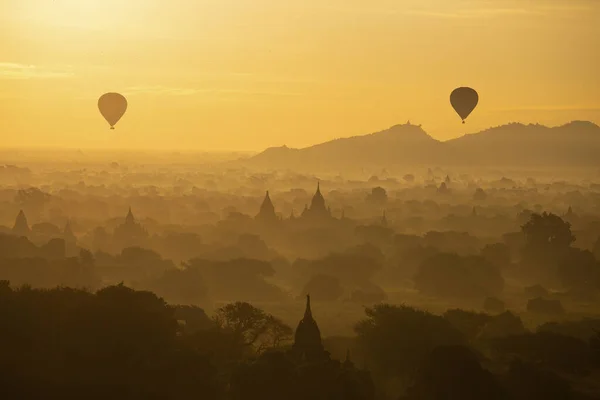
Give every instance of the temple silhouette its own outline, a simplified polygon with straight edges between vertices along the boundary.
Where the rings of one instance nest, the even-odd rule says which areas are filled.
[[[350,386],[346,387],[352,391],[357,390],[373,390],[373,386],[370,374],[366,368],[357,368],[350,358],[350,349],[346,350],[345,358],[343,361],[332,358],[330,353],[324,349],[319,327],[313,316],[311,306],[310,295],[306,295],[306,306],[303,318],[299,322],[294,335],[294,342],[291,348],[287,353],[290,358],[299,366],[314,365],[319,365],[331,370],[338,370],[338,378]],[[356,382],[360,382],[361,389],[356,386]]]
[[[302,213],[297,217],[292,209],[290,217],[285,221],[294,221],[299,223],[322,224],[338,220],[332,216],[330,208],[328,208],[320,189],[320,183],[317,183],[317,189],[311,200],[310,205],[306,204]],[[275,211],[275,208],[270,197],[269,191],[267,191],[258,213],[255,217],[255,220],[260,223],[273,225],[282,221],[282,218],[278,217]]]
[[[113,243],[119,248],[123,248],[135,246],[142,246],[147,240],[149,236],[148,232],[145,230],[141,224],[137,222],[130,207],[124,222],[115,228],[113,235]]]
[[[14,225],[11,232],[17,236],[22,236],[27,237],[30,235],[31,231],[30,227],[29,227],[27,219],[23,210],[20,211],[16,218]]]
[[[259,213],[255,217],[256,220],[262,223],[271,224],[279,221],[281,219],[276,215],[274,206],[270,198],[269,191],[267,191],[264,199],[261,205]]]
[[[25,237],[37,245],[44,245],[49,241],[55,239],[60,239],[64,240],[68,255],[77,255],[79,250],[77,244],[78,240],[71,227],[70,221],[67,221],[62,230],[53,224],[46,222],[37,223],[30,226],[26,215],[24,211],[20,210],[11,229],[7,233],[20,237]]]
[[[304,316],[299,323],[295,332],[294,343],[291,351],[294,358],[299,361],[313,362],[329,360],[329,353],[325,351],[322,343],[321,334],[318,326],[312,315],[310,300],[310,295],[307,295],[306,300],[306,306]]]
[[[300,217],[310,221],[324,221],[328,220],[332,218],[330,209],[326,207],[325,199],[321,193],[320,188],[320,183],[318,183],[316,192],[311,201],[310,207],[306,207]]]

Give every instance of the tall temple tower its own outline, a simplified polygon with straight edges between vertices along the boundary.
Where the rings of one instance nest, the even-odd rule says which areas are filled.
[[[135,218],[134,218],[131,207],[129,207],[128,213],[125,219],[125,225],[130,226],[132,226],[136,224]]]
[[[317,324],[312,315],[310,300],[310,296],[307,294],[306,303],[306,307],[303,319],[299,323],[296,329],[294,343],[292,347],[292,352],[297,359],[311,362],[324,360],[328,358],[328,354],[324,349],[322,344],[320,331]]]
[[[131,207],[130,207],[124,223],[116,227],[113,236],[113,238],[118,247],[122,248],[134,246],[140,246],[148,239],[148,233],[135,219],[132,212]]]
[[[276,215],[274,206],[270,198],[269,191],[266,191],[265,197],[261,205],[259,213],[256,215],[255,219],[260,222],[267,223],[273,223],[279,220]]]
[[[326,220],[331,219],[331,214],[330,210],[326,207],[325,200],[320,190],[320,183],[318,183],[316,192],[311,201],[310,207],[305,208],[304,212],[302,213],[302,217],[313,220]]]
[[[27,237],[30,233],[31,232],[27,219],[23,210],[20,210],[20,211],[16,218],[15,223],[12,229],[13,234],[20,236],[24,236]]]

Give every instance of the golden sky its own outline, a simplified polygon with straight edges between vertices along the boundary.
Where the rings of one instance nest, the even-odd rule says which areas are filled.
[[[113,0],[0,0],[0,147],[43,146],[86,148],[237,150],[259,150],[271,146],[301,147],[335,138],[373,132],[410,119],[441,140],[513,121],[559,125],[578,118],[600,123],[600,0]],[[130,103],[127,113],[112,132],[97,110],[97,97],[111,91],[123,93]],[[449,104],[449,93],[457,86],[471,86],[480,93],[480,104],[463,126]]]

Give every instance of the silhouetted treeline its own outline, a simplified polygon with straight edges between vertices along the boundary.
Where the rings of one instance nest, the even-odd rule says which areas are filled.
[[[212,320],[199,308],[172,307],[150,292],[136,291],[123,286],[110,286],[94,293],[66,288],[38,290],[27,287],[12,289],[5,280],[0,285],[0,317],[4,323],[0,334],[0,376],[2,391],[7,398],[172,399],[202,398],[207,399],[320,399],[374,399],[374,389],[368,374],[357,370],[349,361],[345,364],[327,359],[317,362],[296,360],[286,354],[282,346],[291,339],[292,329],[273,316],[246,303],[232,303],[218,310]]]
[[[509,175],[499,170],[482,179],[433,166],[425,172],[365,171],[362,178],[329,177],[324,179],[294,173],[220,169],[195,172],[175,166],[156,171],[140,166],[115,164],[52,173],[32,166],[31,171],[7,169],[1,179],[11,179],[11,171],[36,187],[20,183],[0,188],[0,256],[0,279],[12,282],[1,284],[2,351],[3,387],[18,398],[72,398],[359,399],[586,399],[600,393],[600,324],[600,227],[598,185],[594,180],[573,182]]]
[[[568,333],[554,333],[543,327],[537,332],[527,332],[517,317],[509,315],[490,316],[457,310],[438,316],[406,306],[380,305],[366,309],[366,316],[355,324],[356,337],[342,362],[327,356],[315,360],[294,357],[293,330],[278,318],[247,303],[235,302],[219,308],[211,318],[200,307],[170,306],[151,292],[136,291],[121,285],[104,288],[95,293],[67,288],[47,289],[13,288],[4,280],[0,285],[0,317],[4,323],[0,335],[0,378],[5,398],[176,399],[198,398],[213,399],[368,399],[385,398],[387,392],[394,390],[388,384],[395,381],[406,387],[405,399],[522,399],[529,398],[560,399],[586,399],[585,394],[574,387],[578,376],[589,376],[600,370],[600,334],[595,332],[585,340]],[[368,365],[371,373],[355,365],[361,359]],[[295,341],[301,340],[297,329]]]

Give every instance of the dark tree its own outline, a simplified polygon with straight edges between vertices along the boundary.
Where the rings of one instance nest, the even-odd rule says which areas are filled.
[[[565,288],[586,291],[594,291],[600,288],[600,262],[598,262],[590,251],[575,248],[571,248],[567,253],[560,261],[558,267],[559,278]]]
[[[49,290],[34,290],[25,287],[18,290],[0,290],[0,317],[5,325],[0,332],[0,382],[4,398],[125,399],[138,398],[167,399],[171,398],[186,399],[201,397],[213,399],[221,398],[222,391],[216,378],[216,372],[207,358],[179,339],[177,324],[171,307],[150,292],[138,292],[121,285],[102,289],[95,294],[79,290],[64,288]]]
[[[584,374],[590,370],[592,359],[588,343],[579,339],[550,332],[539,332],[520,335],[514,335],[496,339],[491,343],[494,350],[505,356],[518,356],[527,361],[534,363],[541,363],[547,367],[568,373]]]
[[[208,316],[204,310],[195,306],[187,306],[179,305],[174,307],[174,316],[182,325],[183,323],[182,331],[189,335],[201,331],[210,329],[215,327],[214,321],[210,318]]]
[[[303,400],[307,399],[324,400],[374,400],[374,386],[369,374],[364,371],[357,370],[351,363],[340,364],[336,361],[328,360],[312,363],[296,363],[283,352],[270,351],[261,355],[255,360],[242,363],[234,370],[231,380],[231,389],[230,393],[232,400]]]
[[[575,240],[575,238],[571,231],[570,224],[554,214],[545,212],[542,214],[532,214],[529,221],[521,227],[526,239],[526,246],[534,251],[543,250],[563,251],[569,248]]]
[[[543,399],[546,400],[569,400],[573,398],[570,384],[564,379],[560,377],[554,372],[548,369],[541,368],[533,364],[515,360],[511,364],[507,375],[504,380],[505,386],[512,399],[517,400]]]
[[[387,193],[385,189],[381,187],[375,187],[367,197],[366,201],[374,205],[382,206],[386,203],[388,198]]]
[[[258,351],[263,351],[268,348],[273,347],[277,347],[284,342],[290,339],[292,335],[292,329],[277,318],[245,302],[237,302],[229,304],[218,309],[215,317],[215,321],[220,329],[230,333],[233,341],[232,346],[243,349],[249,352]]]
[[[402,376],[409,378],[415,373],[417,368],[434,348],[441,345],[464,344],[465,340],[464,336],[447,321],[441,317],[437,316],[405,306],[396,306],[381,304],[365,310],[366,318],[356,324],[355,328],[360,346],[368,353],[373,363],[373,367],[384,376]]]
[[[270,400],[289,399],[293,400],[298,398],[298,391],[296,373],[296,368],[292,361],[282,352],[266,352],[253,362],[242,363],[237,367],[232,375],[231,382],[231,396],[232,400]]]
[[[558,278],[558,263],[567,255],[572,244],[575,240],[575,236],[572,234],[570,224],[554,214],[544,212],[543,214],[532,214],[528,222],[522,226],[522,232],[525,238],[525,244],[522,250],[522,258],[523,266],[528,278],[538,282],[547,282],[550,284],[554,284]]]
[[[474,193],[473,196],[473,200],[476,201],[483,201],[487,199],[487,193],[481,188],[477,188]]]
[[[493,400],[505,398],[503,391],[498,383],[490,372],[482,368],[476,354],[468,348],[463,346],[440,346],[433,350],[418,373],[415,383],[409,390],[408,400],[444,400],[449,399],[472,400],[479,400],[486,399]]]

